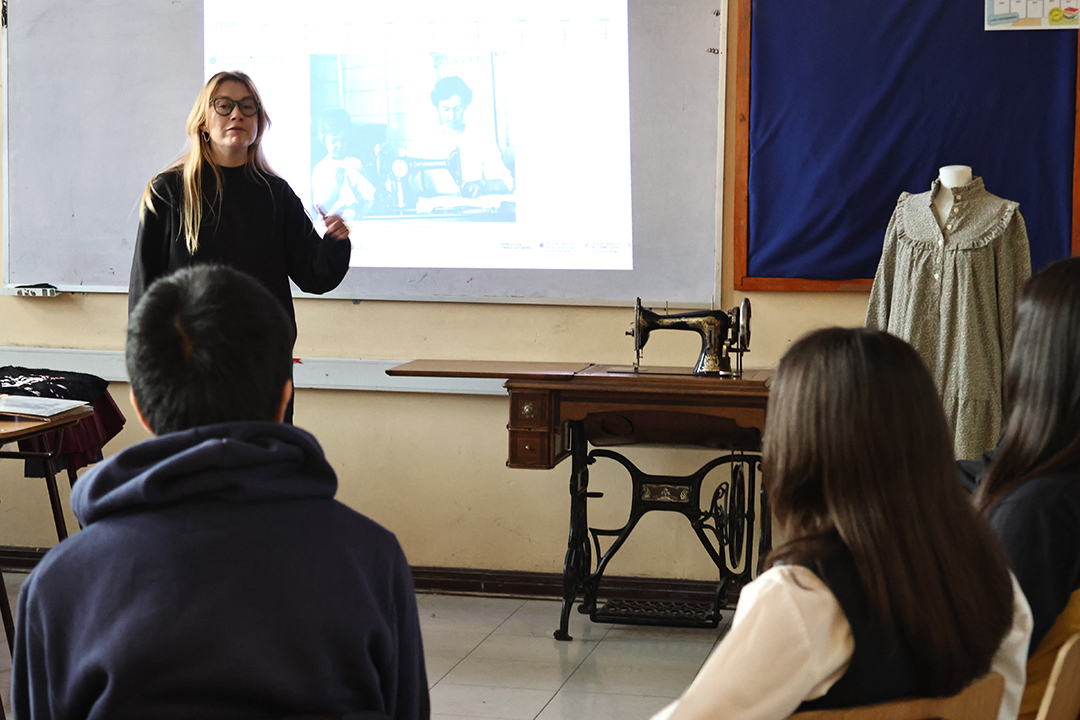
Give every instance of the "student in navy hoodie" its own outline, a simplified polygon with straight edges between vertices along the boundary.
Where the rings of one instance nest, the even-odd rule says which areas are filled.
[[[279,303],[254,279],[224,266],[199,265],[156,281],[129,317],[126,357],[134,406],[155,438],[128,448],[88,471],[74,486],[71,505],[84,530],[53,548],[25,581],[19,597],[12,676],[12,703],[16,718],[250,719],[315,714],[340,716],[374,711],[399,720],[428,719],[430,708],[417,611],[409,566],[393,534],[335,500],[337,478],[313,435],[280,422],[292,391],[290,323]]]

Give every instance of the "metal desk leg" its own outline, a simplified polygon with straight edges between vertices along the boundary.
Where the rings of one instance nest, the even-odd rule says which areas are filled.
[[[569,426],[571,449],[572,469],[570,483],[571,504],[570,509],[570,525],[567,550],[564,562],[563,579],[563,595],[559,629],[554,632],[554,639],[566,641],[573,640],[568,633],[569,616],[578,593],[591,570],[591,551],[589,540],[587,513],[588,479],[588,450],[582,421],[570,421]]]
[[[58,540],[62,541],[68,537],[65,519],[56,480],[56,476],[52,460],[55,455],[49,446],[49,441],[46,436],[42,436],[41,441],[44,451],[42,459],[53,517],[57,532]],[[63,429],[57,432],[56,443],[57,448],[61,445]]]
[[[14,644],[14,633],[15,631],[13,617],[9,602],[7,596],[6,588],[4,584],[2,574],[0,574],[0,607],[0,613],[7,639],[9,650],[13,656]]]

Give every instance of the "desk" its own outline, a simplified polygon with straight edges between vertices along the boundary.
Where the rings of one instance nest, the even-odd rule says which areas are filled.
[[[52,461],[60,454],[56,451],[60,446],[62,435],[58,434],[51,449],[48,441],[49,435],[54,432],[62,433],[64,429],[94,414],[93,407],[87,406],[78,407],[45,420],[33,420],[0,414],[0,446],[38,437],[44,448],[43,452],[12,451],[0,450],[0,458],[40,459],[44,467],[51,507],[59,539],[67,538],[66,526]],[[7,596],[2,587],[2,575],[0,578],[0,612],[8,640],[9,650],[13,650],[14,624]]]
[[[79,407],[44,420],[36,420],[0,415],[0,445],[38,438],[43,451],[0,451],[0,458],[33,459],[42,460],[54,520],[59,540],[67,538],[66,525],[57,485],[53,461],[58,457],[62,439],[60,433],[50,444],[48,435],[55,431],[62,433],[63,429],[94,415],[94,409],[89,405]]]
[[[571,525],[563,574],[563,602],[557,639],[571,640],[567,632],[569,612],[577,597],[582,596],[580,611],[599,621],[713,627],[718,624],[720,607],[730,583],[747,581],[752,573],[750,544],[754,534],[761,443],[771,370],[747,370],[740,379],[695,376],[682,369],[647,368],[637,374],[629,367],[565,363],[513,363],[418,360],[386,371],[394,376],[505,377],[510,401],[508,467],[528,469],[551,469],[570,456]],[[716,600],[707,607],[653,607],[613,600],[598,608],[597,593],[606,566],[644,514],[653,510],[683,513],[716,566],[720,576]],[[622,528],[607,530],[588,527],[588,500],[599,495],[588,492],[588,467],[599,458],[615,460],[629,472],[634,486],[630,517]],[[688,477],[644,474],[621,454],[603,448],[629,445],[705,447],[725,452]],[[706,509],[701,507],[700,483],[711,470],[724,466],[730,471],[729,481],[720,483]],[[764,496],[760,548],[766,551],[771,540]],[[611,545],[602,553],[600,539],[611,539]],[[732,567],[743,566],[739,573],[728,569],[724,554]]]

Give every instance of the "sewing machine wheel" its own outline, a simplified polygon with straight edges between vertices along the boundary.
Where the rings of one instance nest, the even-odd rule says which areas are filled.
[[[632,333],[634,338],[635,352],[640,353],[642,348],[641,337],[641,330],[642,326],[641,322],[642,310],[641,300],[639,296],[636,300],[634,317]]]
[[[751,314],[751,306],[749,298],[744,298],[740,306],[738,342],[739,347],[744,350],[749,348],[751,332],[750,326]]]
[[[741,559],[746,539],[746,507],[747,483],[746,474],[741,463],[733,463],[731,467],[731,477],[728,494],[728,501],[726,517],[726,549],[730,568],[737,568]]]

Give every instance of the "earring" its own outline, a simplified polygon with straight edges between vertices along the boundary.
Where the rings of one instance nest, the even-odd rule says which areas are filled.
[[[205,143],[210,141],[210,133],[206,130],[202,131],[202,137]]]

